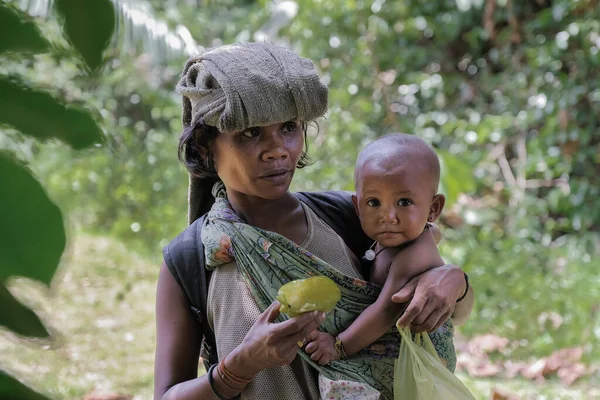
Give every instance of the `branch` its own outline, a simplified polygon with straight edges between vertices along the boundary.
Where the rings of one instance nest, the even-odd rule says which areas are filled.
[[[509,163],[504,153],[502,153],[498,158],[498,163],[505,179],[509,185],[510,186],[514,187],[518,186]]]
[[[482,23],[484,28],[487,32],[489,36],[490,41],[494,42],[496,37],[495,26],[493,15],[496,9],[496,0],[486,0],[484,9],[484,13],[482,19]]]
[[[516,143],[518,160],[519,162],[519,167],[517,171],[517,176],[516,180],[519,188],[523,189],[525,188],[526,174],[527,153],[526,146],[525,138],[525,134],[520,134],[518,138]]]
[[[518,21],[514,13],[513,5],[511,0],[507,0],[506,5],[509,19],[509,23],[513,31],[511,36],[511,40],[513,44],[520,44],[522,40],[519,31],[519,26]]]

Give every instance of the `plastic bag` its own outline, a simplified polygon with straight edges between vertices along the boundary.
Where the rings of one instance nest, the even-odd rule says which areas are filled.
[[[475,398],[464,384],[450,371],[443,365],[429,336],[425,333],[416,334],[413,342],[410,327],[401,328],[397,325],[402,339],[398,358],[395,362],[394,375],[394,400],[474,400]]]

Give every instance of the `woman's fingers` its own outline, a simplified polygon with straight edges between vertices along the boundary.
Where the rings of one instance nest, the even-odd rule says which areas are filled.
[[[434,331],[438,329],[452,316],[453,310],[450,311],[446,313],[441,317],[436,325],[431,331]]]
[[[308,324],[315,320],[319,315],[319,311],[314,311],[312,312],[308,312],[298,316],[291,318],[286,321],[279,323],[273,325],[273,332],[286,336],[293,335],[299,332]],[[303,338],[302,336],[296,340],[302,340]]]
[[[430,301],[428,301],[421,314],[416,317],[413,322],[412,327],[413,332],[427,332],[433,330],[437,325],[441,318],[447,310],[446,309],[437,307],[437,305]]]
[[[409,301],[410,299],[415,293],[416,288],[418,283],[419,277],[417,277],[412,279],[398,292],[392,296],[392,301],[395,303],[403,303]]]
[[[301,330],[291,336],[293,339],[302,340],[307,337],[310,337],[313,332],[319,327],[321,323],[325,318],[325,313],[319,313],[316,317],[309,321]]]
[[[261,315],[258,320],[263,322],[270,323],[274,321],[280,313],[280,309],[281,305],[278,301],[274,301]]]
[[[427,298],[421,293],[416,293],[410,302],[404,313],[400,318],[398,322],[401,327],[407,326],[413,323],[414,319],[422,312],[427,302]]]

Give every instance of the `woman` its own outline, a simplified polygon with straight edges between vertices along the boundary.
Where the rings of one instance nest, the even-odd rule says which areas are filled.
[[[157,344],[155,364],[155,399],[292,399],[320,399],[316,372],[297,344],[330,319],[319,313],[309,313],[277,323],[279,303],[267,301],[277,287],[260,286],[263,270],[268,263],[291,265],[300,274],[312,266],[313,254],[336,268],[335,273],[351,281],[362,282],[359,263],[360,249],[355,255],[330,225],[288,189],[296,168],[306,165],[306,123],[322,116],[327,110],[327,88],[322,85],[311,61],[300,57],[292,51],[266,43],[246,43],[215,48],[188,61],[177,89],[183,96],[184,108],[183,115],[184,131],[179,152],[191,173],[189,223],[205,213],[208,203],[206,194],[216,176],[224,184],[214,192],[217,199],[201,229],[207,267],[214,268],[210,281],[208,305],[208,320],[215,333],[219,364],[210,368],[209,373],[197,378],[198,363],[203,332],[200,325],[189,310],[190,298],[181,281],[183,264],[174,262],[174,252],[184,251],[177,239],[165,248],[165,258],[159,274],[157,294]],[[472,294],[461,270],[453,265],[432,270],[412,281],[394,297],[400,303],[412,299],[401,321],[421,331],[437,329],[451,314],[456,319],[466,319],[472,307]],[[263,259],[251,259],[252,242],[247,252],[239,246],[247,235],[268,235],[257,238],[264,248]],[[292,249],[296,259],[279,263],[270,250],[278,247],[278,240]],[[341,196],[334,208],[342,209],[352,219],[352,203]],[[468,293],[465,302],[455,303],[464,293]]]

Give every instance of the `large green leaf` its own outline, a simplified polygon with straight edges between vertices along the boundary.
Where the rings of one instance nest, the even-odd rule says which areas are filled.
[[[21,133],[35,137],[39,139],[57,138],[77,149],[83,148],[102,141],[102,131],[90,114],[83,110],[66,106],[48,93],[34,90],[0,76],[0,124],[8,124],[19,130]]]
[[[446,197],[446,207],[452,206],[456,201],[461,193],[472,192],[475,188],[475,183],[472,168],[468,163],[454,155],[445,151],[438,151],[441,163],[440,190]]]
[[[36,314],[16,300],[4,284],[0,283],[0,301],[3,305],[0,308],[0,324],[7,327],[16,333],[24,336],[41,337],[48,337],[49,333]]]
[[[58,207],[50,201],[40,184],[25,167],[9,157],[6,153],[0,153],[0,176],[2,176],[2,185],[0,185],[0,253],[2,257],[0,269],[0,282],[4,282],[9,276],[25,276],[49,284],[53,276],[65,247],[66,239],[61,213]]]
[[[56,0],[56,9],[64,18],[64,30],[69,40],[82,57],[89,68],[94,70],[102,65],[103,57],[103,53],[110,41],[115,27],[115,13],[113,3],[109,0]]]
[[[5,52],[43,52],[47,50],[49,46],[47,41],[43,38],[38,28],[25,14],[10,7],[3,3],[0,3],[0,53]]]
[[[3,400],[49,400],[49,398],[32,390],[4,372],[0,370],[0,398]]]

